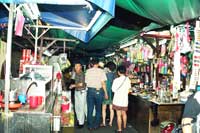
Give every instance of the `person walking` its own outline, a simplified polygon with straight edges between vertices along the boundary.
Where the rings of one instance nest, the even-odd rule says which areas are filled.
[[[91,130],[96,129],[100,126],[101,120],[101,109],[103,98],[108,99],[108,95],[106,89],[106,85],[105,81],[107,80],[105,72],[100,68],[97,67],[99,67],[98,62],[99,64],[99,60],[94,58],[95,59],[92,59],[90,63],[92,64],[92,68],[88,69],[86,72],[85,77],[85,81],[88,89],[87,96],[88,113],[87,118],[88,129]],[[94,118],[95,116],[94,122],[93,119],[93,111],[95,107],[96,112]]]
[[[105,127],[106,125],[106,110],[108,105],[109,107],[110,115],[109,122],[109,126],[112,126],[112,124],[114,116],[114,110],[112,108],[112,102],[113,98],[112,94],[113,95],[111,87],[112,87],[113,80],[114,80],[116,76],[115,72],[114,72],[116,68],[116,64],[113,62],[108,62],[105,66],[104,70],[106,73],[107,79],[106,83],[106,87],[108,95],[108,99],[104,99],[102,106],[102,122],[101,127]]]
[[[85,82],[85,76],[82,70],[82,66],[80,62],[76,62],[75,65],[74,70],[75,68],[75,84],[70,85],[71,90],[73,87],[75,90],[75,95],[74,93],[75,101],[75,111],[77,118],[78,124],[78,128],[83,128],[84,126],[85,117],[87,116],[87,108],[86,95],[87,93],[85,87],[86,89]]]
[[[131,87],[131,82],[129,78],[125,76],[126,70],[125,66],[120,66],[117,68],[117,72],[119,76],[119,77],[114,80],[112,86],[112,91],[114,92],[113,103],[113,109],[116,110],[117,118],[117,124],[118,128],[117,132],[120,133],[122,132],[122,125],[123,123],[123,128],[126,129],[127,119],[127,115],[126,113],[128,109],[128,94],[129,90]]]

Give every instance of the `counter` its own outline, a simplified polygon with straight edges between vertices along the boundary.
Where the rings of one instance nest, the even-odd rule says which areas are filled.
[[[28,104],[24,105],[18,109],[12,110],[10,110],[10,112],[8,115],[8,122],[9,128],[8,133],[50,133],[52,130],[52,119],[54,112],[54,108],[56,96],[54,94],[54,96],[50,98],[48,104],[50,105],[46,105],[44,108],[44,105],[38,106],[38,108],[34,109],[30,109]],[[4,122],[5,114],[3,109],[2,107],[0,114],[0,133],[4,133],[4,128],[5,120]],[[45,107],[45,112],[44,110]]]
[[[183,111],[184,107],[184,104],[179,102],[167,103],[161,103],[154,100],[151,100],[145,99],[139,96],[131,94],[129,94],[129,98],[128,117],[128,122],[140,133],[159,133],[160,129],[160,122],[168,120],[173,121],[179,124],[180,124]]]

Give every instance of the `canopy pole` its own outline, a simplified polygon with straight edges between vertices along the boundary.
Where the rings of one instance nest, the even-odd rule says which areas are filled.
[[[65,54],[66,45],[66,42],[64,40],[63,46],[64,44],[63,48],[65,48],[63,50]]]
[[[38,40],[38,18],[36,21],[36,25],[35,29],[36,27],[35,36],[34,40],[35,38],[35,47],[34,60],[35,64],[37,61],[37,54]]]
[[[7,37],[6,54],[6,65],[5,82],[5,111],[4,109],[5,113],[5,117],[4,130],[5,133],[8,133],[9,131],[8,115],[9,111],[8,104],[9,106],[9,97],[10,87],[10,83],[11,67],[11,54],[12,46],[11,48],[12,40],[13,24],[14,12],[15,4],[11,3],[10,6],[9,14],[8,27]]]

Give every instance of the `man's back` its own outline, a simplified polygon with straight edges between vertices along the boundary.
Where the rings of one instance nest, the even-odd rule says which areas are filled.
[[[105,73],[102,69],[93,67],[94,68],[91,68],[86,71],[85,80],[85,81],[87,85],[87,87],[93,87],[99,89],[103,86],[102,85],[101,82],[106,80],[106,75]]]

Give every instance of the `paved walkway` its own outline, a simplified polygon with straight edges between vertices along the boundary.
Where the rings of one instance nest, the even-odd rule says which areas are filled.
[[[115,119],[113,122],[113,126],[111,127],[107,126],[105,127],[101,127],[95,130],[90,131],[87,129],[87,125],[86,125],[82,128],[81,129],[77,128],[63,128],[62,133],[115,133],[116,128],[117,130],[117,124]],[[139,133],[129,124],[127,124],[127,129],[122,132],[124,133]]]
[[[79,129],[75,128],[75,133],[115,133],[115,131],[117,128],[116,122],[114,122],[112,127],[106,126],[107,127],[102,127],[96,130],[90,131],[88,130],[86,126],[82,129]],[[132,126],[128,124],[127,127],[127,129],[122,132],[124,133],[138,133]]]

